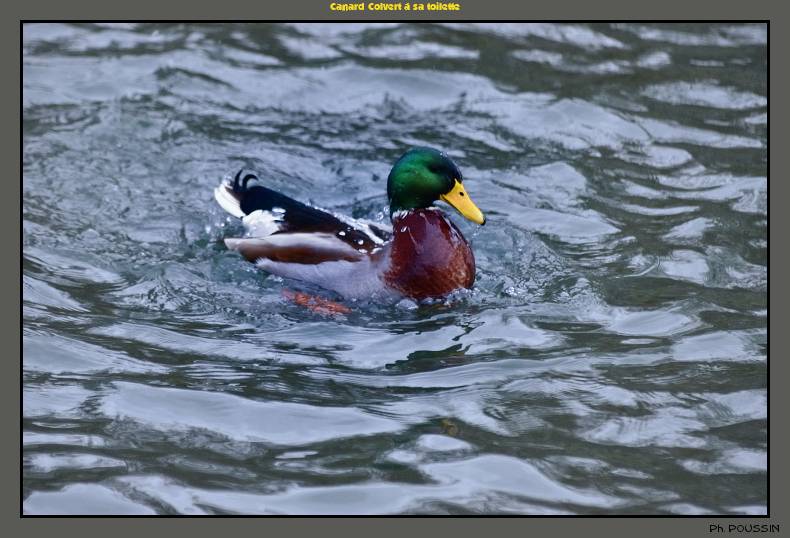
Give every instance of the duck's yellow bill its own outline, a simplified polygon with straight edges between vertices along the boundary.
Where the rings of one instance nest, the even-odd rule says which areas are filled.
[[[480,225],[484,225],[486,221],[485,216],[470,198],[463,187],[462,183],[456,179],[454,186],[451,191],[440,196],[440,199],[446,202],[452,206],[466,218]]]

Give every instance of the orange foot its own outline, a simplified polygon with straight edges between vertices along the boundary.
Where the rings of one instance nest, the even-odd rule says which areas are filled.
[[[316,313],[328,315],[339,314],[347,314],[351,312],[351,309],[343,305],[333,301],[301,292],[295,292],[288,290],[283,290],[283,296],[297,304],[305,307]]]

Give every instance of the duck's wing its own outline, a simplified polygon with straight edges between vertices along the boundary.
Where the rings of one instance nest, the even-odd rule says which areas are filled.
[[[229,249],[239,251],[248,261],[257,262],[264,260],[280,263],[310,264],[315,265],[331,261],[343,261],[352,262],[361,261],[366,257],[366,253],[354,248],[331,234],[314,233],[276,233],[265,237],[225,238],[225,244]]]
[[[260,185],[247,186],[248,180],[258,178],[252,174],[241,177],[241,170],[232,181],[225,181],[215,189],[214,196],[220,206],[232,215],[241,218],[247,233],[244,238],[225,239],[229,248],[240,251],[248,260],[255,261],[266,259],[279,262],[313,264],[329,261],[356,261],[380,248],[392,236],[383,226],[344,217],[340,218],[326,211],[306,205],[289,197]]]

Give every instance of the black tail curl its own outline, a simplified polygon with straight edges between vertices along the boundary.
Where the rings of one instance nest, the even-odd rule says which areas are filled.
[[[277,207],[276,218],[278,229],[275,233],[298,232],[306,233],[321,232],[334,235],[355,249],[361,248],[371,251],[376,247],[376,243],[364,232],[340,220],[330,213],[302,203],[286,195],[259,184],[248,186],[249,180],[259,180],[258,176],[252,173],[244,174],[245,170],[241,169],[236,174],[231,185],[234,195],[238,200],[240,209],[245,216],[257,211],[272,211]],[[389,234],[376,228],[379,237],[386,239]]]
[[[252,179],[256,180],[260,179],[256,175],[251,173],[246,175],[242,178],[241,175],[244,169],[240,169],[237,173],[232,184],[233,192],[237,194],[242,194],[247,191],[247,183]]]

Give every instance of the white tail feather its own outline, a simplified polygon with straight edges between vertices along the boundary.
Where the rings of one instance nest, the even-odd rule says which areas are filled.
[[[280,225],[282,221],[281,215],[277,215],[269,211],[260,210],[256,210],[245,216],[241,219],[249,237],[266,237],[280,231]]]
[[[219,205],[226,211],[237,218],[243,218],[245,215],[240,206],[239,201],[236,197],[232,195],[227,182],[224,182],[214,189],[214,196]]]

